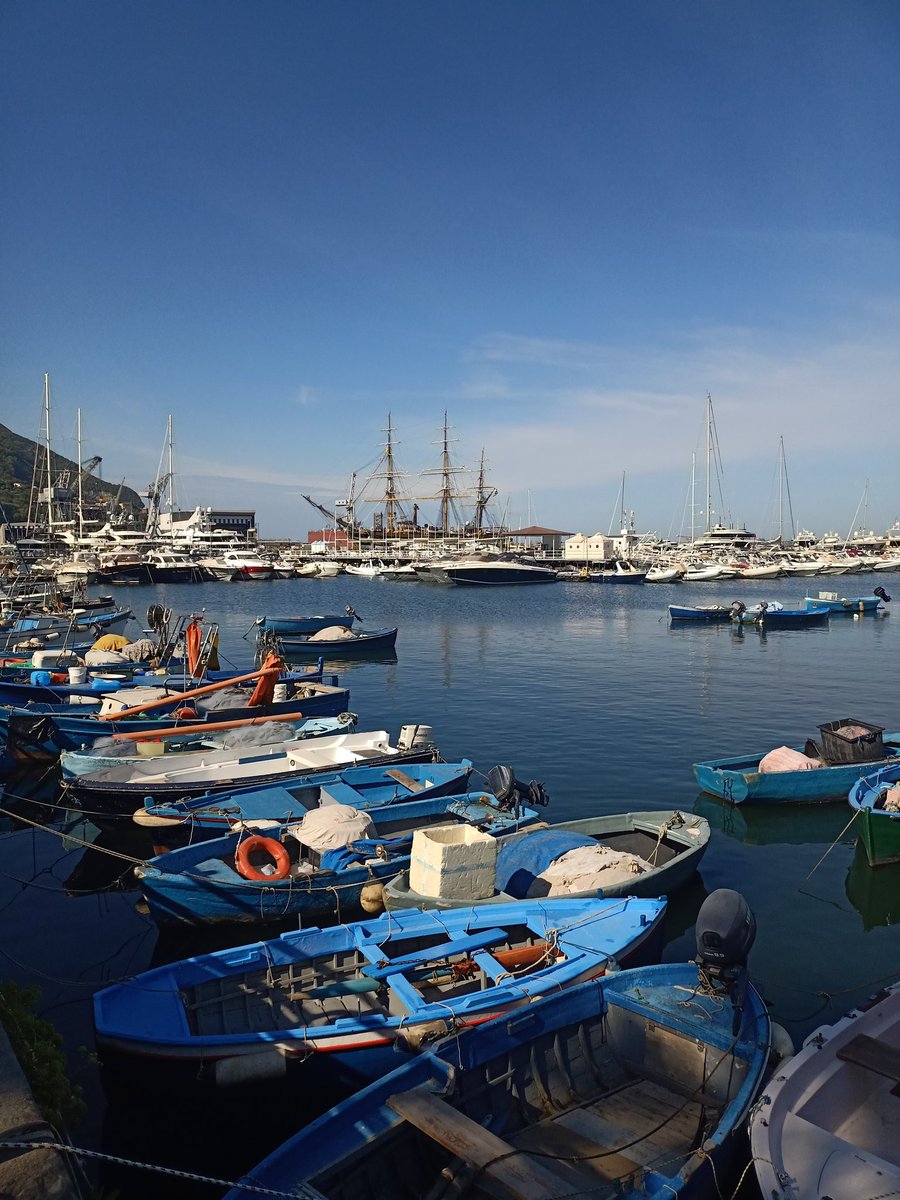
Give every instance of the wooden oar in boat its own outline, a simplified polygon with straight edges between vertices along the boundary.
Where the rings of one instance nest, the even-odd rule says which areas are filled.
[[[251,672],[186,692],[172,694],[115,712],[97,715],[99,720],[116,721],[183,700],[188,701],[219,690],[266,676],[279,676],[283,669],[279,667]]]
[[[130,740],[134,741],[161,740],[168,737],[201,734],[246,726],[258,725],[265,722],[294,721],[305,719],[302,713],[291,712],[263,715],[243,719],[239,718],[217,722],[163,728],[159,730],[132,732],[119,732],[112,734],[112,740]]]

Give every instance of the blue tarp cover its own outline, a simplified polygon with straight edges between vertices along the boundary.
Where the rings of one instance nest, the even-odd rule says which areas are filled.
[[[362,864],[367,859],[376,857],[378,847],[383,846],[390,858],[400,855],[409,854],[412,842],[411,836],[392,839],[360,839],[347,846],[326,851],[322,854],[320,864],[322,870],[331,871],[338,871]]]
[[[536,877],[558,858],[573,849],[596,844],[594,839],[585,835],[564,831],[535,831],[523,837],[506,840],[500,838],[496,875],[496,888],[518,899],[524,899]]]

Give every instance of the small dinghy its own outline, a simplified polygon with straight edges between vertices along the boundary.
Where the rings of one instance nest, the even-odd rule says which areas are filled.
[[[633,813],[591,818],[538,827],[495,839],[497,851],[492,893],[477,898],[479,904],[509,903],[517,899],[573,898],[668,895],[687,882],[697,868],[709,842],[709,824],[704,818],[675,811]],[[410,886],[424,876],[416,867],[419,857],[414,839],[412,857],[414,866],[386,884],[383,897],[388,910],[413,907],[449,909],[463,902],[451,896],[429,895]]]
[[[738,894],[719,890],[705,900],[697,921],[697,962],[623,970],[546,997],[540,1002],[443,1041],[334,1108],[292,1137],[228,1192],[225,1200],[248,1200],[251,1187],[332,1200],[382,1200],[384,1196],[544,1199],[570,1197],[639,1200],[731,1194],[733,1158],[767,1068],[772,1033],[764,1001],[747,981],[746,960],[756,927],[752,914]]]
[[[211,953],[159,967],[97,993],[94,998],[95,1035],[100,1052],[118,1051],[155,1060],[178,1060],[209,1071],[223,1083],[282,1074],[290,1061],[307,1071],[344,1069],[355,1077],[375,1078],[398,1064],[394,1047],[413,1051],[429,1040],[475,1025],[602,974],[610,961],[644,963],[659,949],[665,900],[521,902],[491,908],[471,907],[448,914],[412,911],[324,929],[313,928],[287,933],[273,940]]]
[[[762,1100],[750,1116],[751,1150],[760,1190],[767,1200],[818,1200],[827,1196],[839,1200],[896,1195],[900,1188],[900,1102],[896,1096],[900,1082],[900,983],[894,983],[832,1025],[819,1028],[808,1036],[799,1052],[783,1064],[766,1086]]]
[[[806,609],[825,607],[834,615],[842,614],[851,615],[877,611],[882,601],[889,604],[891,597],[885,591],[883,587],[876,587],[871,596],[842,597],[837,592],[819,592],[818,596],[814,598],[807,596],[804,601]]]

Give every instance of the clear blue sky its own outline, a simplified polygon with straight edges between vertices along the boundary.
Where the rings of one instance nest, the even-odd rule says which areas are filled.
[[[414,473],[439,464],[439,429],[447,410],[456,462],[474,466],[483,447],[501,513],[571,531],[608,529],[623,475],[638,529],[686,530],[692,451],[705,474],[704,395],[713,394],[726,497],[713,516],[774,533],[777,453],[783,435],[795,523],[847,533],[867,488],[869,524],[880,531],[900,516],[897,458],[900,447],[900,5],[894,0],[711,2],[564,0],[240,0],[7,0],[0,11],[0,278],[0,420],[29,437],[39,432],[43,372],[51,372],[55,448],[74,457],[75,409],[82,407],[84,456],[103,454],[102,477],[142,488],[155,476],[169,412],[174,416],[178,503],[256,507],[262,535],[300,536],[320,523],[300,492],[330,503],[346,492],[351,471],[372,470],[390,409],[411,494],[429,491]]]

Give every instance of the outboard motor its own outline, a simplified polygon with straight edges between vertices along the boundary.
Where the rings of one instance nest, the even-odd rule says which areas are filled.
[[[697,961],[703,981],[714,993],[730,995],[734,1009],[733,1033],[736,1037],[740,1028],[745,994],[748,981],[747,959],[756,937],[756,919],[744,897],[732,889],[717,889],[706,898],[699,911],[696,924]]]
[[[526,784],[516,779],[512,767],[499,765],[491,768],[487,777],[488,785],[503,811],[513,810],[517,816],[523,806],[543,807],[549,804],[550,798],[542,784],[533,780]]]
[[[873,594],[886,603],[891,602],[891,596],[886,593],[883,587],[879,586],[873,589]]]
[[[354,619],[358,621],[363,620],[352,606],[349,604],[345,606],[345,612],[349,618],[351,623]]]

